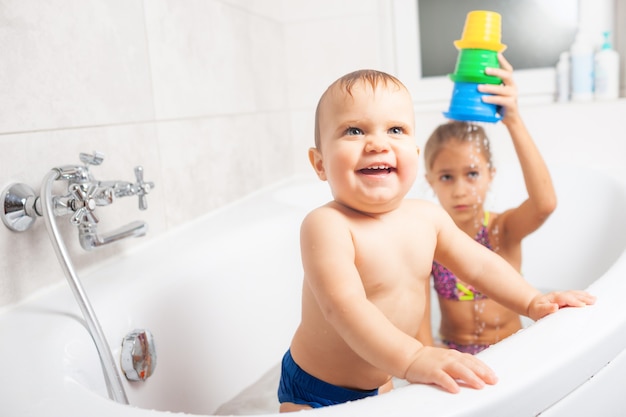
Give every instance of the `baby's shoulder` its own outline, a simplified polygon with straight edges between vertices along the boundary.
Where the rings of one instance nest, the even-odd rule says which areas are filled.
[[[325,217],[340,217],[344,216],[342,212],[342,206],[338,204],[334,201],[331,201],[323,205],[317,207],[310,211],[306,216],[307,218],[312,217],[310,218]]]
[[[318,207],[309,212],[304,218],[303,222],[303,226],[309,225],[315,227],[322,225],[325,227],[331,227],[331,225],[337,225],[343,223],[347,223],[347,219],[341,208],[332,202]]]
[[[416,199],[406,199],[403,203],[404,210],[402,216],[418,226],[433,228],[438,230],[444,227],[452,221],[446,211],[438,204],[426,200]]]
[[[446,211],[439,205],[430,201],[419,199],[405,199],[403,203],[406,210],[431,216],[439,216]]]

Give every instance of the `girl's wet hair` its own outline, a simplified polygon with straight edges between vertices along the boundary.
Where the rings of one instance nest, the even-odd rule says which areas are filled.
[[[493,169],[492,158],[489,140],[482,126],[470,122],[460,121],[451,121],[437,127],[428,139],[424,148],[424,155],[426,170],[429,171],[432,167],[434,161],[441,150],[445,145],[453,141],[459,143],[470,142],[475,143],[479,151],[484,155],[489,167]]]
[[[315,144],[316,148],[320,149],[319,112],[321,105],[328,94],[337,89],[352,96],[352,88],[361,81],[375,90],[378,85],[388,86],[390,84],[395,85],[398,89],[402,89],[406,90],[406,87],[395,77],[384,72],[370,69],[362,69],[346,74],[331,84],[322,95],[318,103],[315,114]]]

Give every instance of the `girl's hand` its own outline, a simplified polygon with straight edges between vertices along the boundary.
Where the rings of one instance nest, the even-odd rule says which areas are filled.
[[[596,297],[584,291],[565,291],[561,292],[553,292],[535,297],[531,302],[528,308],[528,317],[534,320],[537,320],[549,314],[551,314],[564,307],[582,307],[594,304],[596,300]]]
[[[495,76],[502,79],[502,84],[497,85],[491,84],[482,84],[478,86],[478,90],[483,93],[493,94],[494,95],[482,97],[484,102],[501,106],[500,112],[502,116],[502,121],[506,124],[515,118],[519,118],[518,105],[517,103],[518,91],[513,79],[513,68],[509,62],[505,59],[501,52],[498,57],[500,68],[488,68],[484,71],[488,75]]]

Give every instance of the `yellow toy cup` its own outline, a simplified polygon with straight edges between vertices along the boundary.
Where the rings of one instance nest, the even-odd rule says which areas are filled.
[[[485,49],[500,52],[505,50],[507,46],[501,43],[501,16],[498,12],[480,10],[472,11],[467,14],[463,32],[461,39],[454,42],[456,49]]]

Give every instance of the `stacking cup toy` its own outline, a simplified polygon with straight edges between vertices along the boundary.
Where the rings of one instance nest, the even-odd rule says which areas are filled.
[[[501,43],[501,15],[497,12],[478,10],[469,12],[466,17],[465,25],[461,39],[454,42],[457,49],[486,49],[501,52],[507,47]]]
[[[469,12],[466,17],[462,38],[453,43],[459,52],[454,73],[449,75],[450,79],[455,82],[449,109],[444,116],[450,119],[464,121],[490,122],[495,123],[501,119],[501,115],[498,114],[499,106],[483,102],[482,98],[487,95],[478,91],[478,84],[501,84],[501,78],[485,74],[486,68],[499,68],[498,54],[507,47],[501,43],[501,15],[495,12],[479,10]]]
[[[502,80],[498,77],[492,76],[485,73],[486,68],[498,68],[499,64],[497,55],[497,51],[481,49],[462,49],[459,52],[454,73],[449,75],[450,79],[456,82],[471,82],[485,84],[500,84]]]
[[[468,121],[487,122],[494,123],[499,121],[502,117],[498,114],[499,106],[492,104],[483,102],[482,97],[488,94],[478,92],[477,83],[470,83],[456,82],[454,88],[448,112],[443,112],[444,116],[450,119],[462,121]]]

